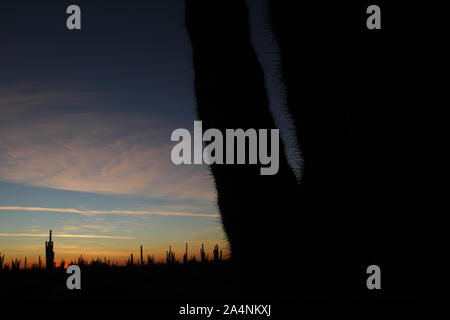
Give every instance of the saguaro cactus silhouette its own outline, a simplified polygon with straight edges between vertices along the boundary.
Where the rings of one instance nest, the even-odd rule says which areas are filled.
[[[219,251],[219,248],[217,244],[214,247],[213,254],[213,258],[215,263],[219,263],[222,259],[222,250]]]
[[[353,47],[353,42],[358,38],[360,6],[354,4],[331,1],[323,2],[303,2],[300,7],[295,1],[275,0],[267,0],[268,17],[279,51],[279,65],[280,77],[286,89],[286,108],[294,126],[296,139],[302,154],[302,168],[300,185],[302,224],[309,226],[300,250],[304,250],[306,244],[313,250],[305,252],[308,259],[315,261],[316,267],[311,274],[316,274],[317,287],[322,287],[327,292],[351,290],[358,290],[361,272],[364,268],[365,250],[361,248],[357,249],[359,244],[355,239],[368,239],[359,231],[368,225],[363,222],[366,216],[354,205],[359,201],[356,195],[364,190],[354,177],[362,176],[354,160],[362,140],[357,141],[351,137],[356,114],[351,110],[356,107],[355,93],[348,90],[362,77],[358,67],[356,74],[353,65],[357,58],[357,52]],[[329,265],[334,265],[335,276],[326,276]]]
[[[132,253],[131,252],[129,259],[128,257],[126,265],[129,266],[134,266],[134,258]]]
[[[188,0],[186,4],[186,24],[193,48],[193,60],[195,72],[195,88],[198,116],[203,122],[204,130],[215,128],[223,132],[227,129],[272,129],[276,128],[269,106],[263,72],[250,41],[247,8],[243,0],[220,1]],[[296,273],[285,272],[287,268],[295,269],[295,265],[284,264],[280,266],[277,258],[267,262],[264,266],[259,266],[256,258],[270,253],[281,257],[291,252],[279,243],[291,244],[299,239],[298,234],[302,226],[295,222],[298,216],[299,186],[295,175],[285,157],[283,144],[280,144],[279,172],[274,176],[260,176],[259,165],[228,165],[212,164],[211,169],[217,191],[217,199],[223,226],[229,240],[232,261],[245,274],[245,278],[257,282],[258,275],[274,272],[276,267],[284,269],[280,274],[290,274],[290,283],[294,283],[292,278]],[[278,235],[276,241],[268,236],[272,231]]]
[[[188,245],[186,242],[185,248],[185,252],[183,256],[183,263],[186,264],[187,264],[188,260]]]
[[[396,268],[404,262],[390,244],[398,242],[398,232],[406,219],[383,212],[392,207],[381,194],[391,194],[391,201],[398,195],[394,185],[385,182],[394,179],[401,189],[417,194],[405,181],[411,181],[412,166],[402,175],[398,174],[400,166],[392,167],[391,154],[406,163],[413,157],[413,152],[406,158],[393,141],[404,143],[404,134],[399,125],[406,113],[385,102],[387,96],[395,96],[396,101],[403,105],[408,94],[395,92],[396,82],[385,76],[391,72],[384,48],[392,46],[406,57],[411,54],[394,41],[375,35],[371,37],[365,34],[364,15],[366,7],[352,2],[322,1],[299,2],[283,0],[268,0],[268,20],[279,48],[280,78],[286,90],[286,110],[294,126],[294,136],[301,150],[301,178],[299,184],[280,149],[280,171],[275,176],[260,176],[254,166],[210,165],[217,191],[217,200],[224,229],[230,243],[232,261],[240,265],[249,277],[256,279],[262,275],[279,274],[285,279],[276,281],[292,284],[308,295],[320,295],[354,293],[365,289],[361,284],[365,268],[374,261],[382,262]],[[205,129],[274,128],[275,124],[269,109],[263,73],[251,43],[246,6],[244,0],[186,0],[186,25],[192,43],[197,111]],[[401,73],[410,74],[410,64],[405,63],[396,74],[397,78],[415,88],[420,81],[415,76],[405,77]],[[297,265],[281,257],[291,256],[293,245],[299,249]],[[267,256],[268,252],[275,258],[262,266],[257,263],[255,257]],[[421,245],[417,243],[404,249],[411,257]],[[399,212],[407,212],[403,206],[408,200],[395,202]],[[371,71],[367,74],[361,56],[371,63]],[[373,235],[384,229],[384,244]],[[405,231],[410,241],[418,241],[416,235]],[[406,276],[398,289],[409,280]],[[420,222],[412,220],[415,227],[420,226]],[[396,68],[403,57],[395,61]]]
[[[202,246],[200,250],[200,259],[201,263],[207,263],[208,261],[208,256],[204,248],[204,244],[202,242]]]
[[[54,264],[54,254],[53,247],[52,234],[52,230],[50,230],[49,237],[49,241],[46,241],[45,243],[46,261],[46,268],[49,269],[53,268]]]

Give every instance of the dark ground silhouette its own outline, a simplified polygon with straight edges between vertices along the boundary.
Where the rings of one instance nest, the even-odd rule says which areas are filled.
[[[225,261],[218,263],[210,262],[206,263],[192,262],[185,264],[164,264],[124,266],[116,266],[97,261],[81,265],[81,290],[68,290],[65,282],[69,276],[64,268],[5,270],[0,271],[0,282],[2,286],[0,293],[0,299],[13,300],[29,299],[33,300],[52,299],[124,299],[128,300],[143,299],[159,300],[196,299],[206,300],[233,297],[238,285],[231,275],[229,262]]]

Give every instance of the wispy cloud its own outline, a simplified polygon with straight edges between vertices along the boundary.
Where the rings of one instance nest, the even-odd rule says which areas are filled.
[[[103,100],[93,100],[92,93],[86,92],[79,92],[58,86],[53,85],[51,90],[44,85],[29,84],[23,83],[0,87],[0,111],[2,115],[2,120],[9,121],[21,116],[24,112],[37,114],[44,109],[55,111],[59,109],[63,106],[77,106],[84,105],[97,106],[101,105]]]
[[[53,234],[54,237],[67,238],[89,238],[110,239],[133,239],[133,237],[121,236],[116,236],[94,235],[85,235],[63,234]],[[0,233],[0,236],[9,237],[48,237],[48,234],[40,234],[20,233]]]
[[[102,97],[91,94],[88,100],[86,93],[66,92],[28,92],[22,87],[18,92],[10,88],[0,100],[0,180],[28,185],[66,190],[118,195],[130,195],[151,198],[212,200],[214,196],[214,187],[205,167],[197,166],[175,166],[170,159],[171,146],[170,133],[173,129],[166,119],[121,112],[103,112],[89,106],[96,101],[101,101]],[[52,108],[47,107],[50,101]],[[59,103],[61,108],[56,108]],[[70,107],[66,107],[69,101]]]
[[[196,213],[177,211],[139,210],[90,210],[67,208],[52,208],[34,207],[12,206],[0,206],[0,211],[35,211],[48,212],[71,213],[75,213],[85,215],[109,214],[130,215],[150,215],[173,216],[205,217],[216,218],[219,216],[216,214],[210,214]]]

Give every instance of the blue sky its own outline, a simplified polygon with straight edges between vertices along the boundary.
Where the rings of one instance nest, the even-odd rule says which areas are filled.
[[[175,166],[170,159],[170,132],[183,123],[175,117],[171,118],[165,115],[107,108],[112,104],[100,94],[40,88],[36,93],[28,84],[15,88],[9,88],[9,92],[0,98],[2,104],[0,125],[0,243],[2,252],[9,255],[27,255],[29,260],[35,260],[42,251],[45,236],[51,228],[55,235],[55,250],[60,258],[69,259],[74,255],[115,257],[121,261],[141,244],[156,256],[162,256],[166,247],[183,248],[185,240],[198,248],[203,240],[212,247],[216,242],[225,246],[223,234],[219,227],[218,213],[214,201],[214,187],[207,168],[203,166]],[[80,235],[98,237],[80,239]]]
[[[191,129],[196,118],[190,43],[184,25],[184,5],[182,0],[167,1],[132,1],[128,3],[97,1],[78,1],[82,14],[82,31],[68,31],[65,26],[67,1],[21,1],[0,4],[0,38],[2,42],[0,66],[0,251],[9,258],[27,256],[31,262],[44,255],[43,244],[50,228],[54,233],[56,259],[72,259],[82,254],[87,257],[105,256],[122,261],[142,244],[146,253],[161,257],[170,245],[181,255],[187,241],[195,254],[204,242],[209,251],[216,243],[226,248],[225,236],[220,226],[213,182],[206,166],[175,166],[170,159],[170,133],[177,128]],[[278,120],[283,122],[279,109],[280,87],[276,84],[273,43],[265,26],[262,1],[249,1],[253,41],[267,75],[269,95]]]

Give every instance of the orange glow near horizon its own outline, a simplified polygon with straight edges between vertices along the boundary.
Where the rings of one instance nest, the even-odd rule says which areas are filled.
[[[65,269],[71,262],[76,264],[81,256],[87,263],[98,259],[104,263],[105,260],[111,264],[114,263],[120,266],[124,266],[132,253],[133,255],[134,264],[140,263],[140,249],[139,245],[135,250],[129,252],[123,251],[117,251],[107,250],[103,251],[95,250],[84,250],[80,247],[79,254],[75,253],[76,249],[72,249],[66,252],[63,250],[58,250],[58,246],[56,242],[54,246],[55,256],[55,266],[59,267],[62,261]],[[40,256],[42,266],[45,266],[45,256],[44,243],[42,243],[42,253],[38,254],[31,252],[28,254],[16,253],[9,251],[4,251],[0,252],[3,257],[4,254],[4,265],[10,265],[16,259],[21,262],[20,267],[22,270],[25,266],[25,257],[27,262],[27,270],[34,265],[38,265]],[[143,245],[143,259],[146,264],[148,256],[153,256],[155,263],[165,263],[166,253],[170,248],[155,248],[147,251]],[[207,256],[210,261],[213,257],[213,249],[215,244],[219,244],[219,249],[222,250],[223,259],[229,259],[229,251],[226,242],[214,242],[210,240],[204,241]],[[188,244],[188,260],[194,257],[198,262],[200,259],[200,252],[201,244],[197,243],[193,245]],[[182,262],[185,251],[185,244],[177,246],[171,246],[172,251],[175,252],[176,261]]]

